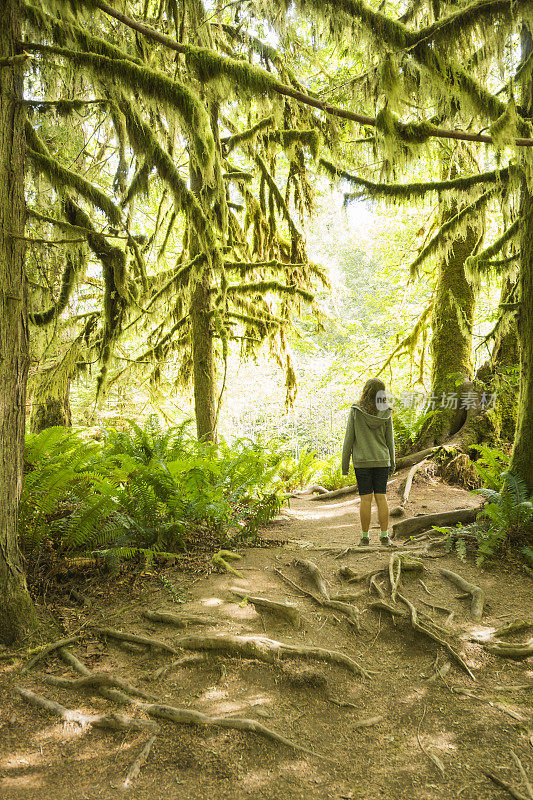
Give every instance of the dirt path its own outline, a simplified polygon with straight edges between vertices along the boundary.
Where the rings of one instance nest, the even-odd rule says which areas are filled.
[[[533,683],[533,659],[518,662],[496,657],[468,639],[512,620],[533,616],[533,581],[518,569],[480,569],[451,555],[424,561],[424,573],[404,573],[401,592],[442,626],[448,614],[423,605],[423,601],[446,607],[454,616],[447,638],[476,676],[475,682],[454,664],[442,679],[429,680],[450,659],[440,646],[413,631],[406,619],[392,623],[390,613],[369,607],[376,598],[366,581],[350,585],[338,575],[341,565],[362,572],[387,567],[391,552],[351,553],[339,559],[337,554],[360,539],[354,497],[333,502],[294,500],[282,519],[265,530],[264,539],[289,540],[288,545],[246,549],[236,566],[242,577],[218,572],[192,583],[189,576],[168,572],[168,577],[183,592],[180,604],[159,588],[144,586],[117,606],[104,589],[89,613],[92,623],[157,638],[175,647],[183,636],[229,635],[267,638],[290,644],[335,650],[356,661],[372,674],[364,679],[340,664],[290,658],[267,663],[251,658],[191,654],[193,659],[155,680],[153,671],[172,661],[173,655],[154,650],[121,648],[116,641],[87,637],[70,648],[90,669],[120,677],[165,703],[219,717],[252,719],[299,745],[336,761],[309,756],[251,732],[176,724],[163,720],[147,760],[127,794],[134,798],[267,799],[363,798],[367,800],[399,800],[404,798],[481,800],[507,796],[482,774],[489,769],[527,794],[509,750],[513,750],[527,770],[533,763],[533,690],[507,688]],[[18,684],[84,713],[100,714],[112,710],[147,719],[147,712],[68,688],[46,685],[46,676],[80,677],[56,656],[21,676],[21,662],[0,664],[0,798],[68,799],[116,798],[127,772],[151,733],[117,732],[68,724],[14,696]],[[315,594],[313,586],[293,563],[295,558],[313,560],[326,580],[328,593],[361,592],[354,602],[360,612],[359,632],[343,613],[312,601],[280,578],[276,569]],[[407,510],[410,515],[475,505],[476,500],[465,492],[420,478],[416,480]],[[472,622],[469,602],[438,571],[445,566],[485,589],[487,600],[482,623]],[[232,589],[295,604],[303,620],[301,629],[268,612],[261,612],[232,593]],[[179,629],[141,617],[145,608],[210,615],[213,624]],[[388,582],[384,574],[380,583],[388,597]]]

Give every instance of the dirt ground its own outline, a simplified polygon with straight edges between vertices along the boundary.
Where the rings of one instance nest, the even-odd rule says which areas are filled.
[[[471,557],[464,563],[452,555],[424,559],[424,573],[404,572],[401,591],[422,611],[444,627],[449,614],[423,602],[455,612],[444,637],[460,653],[476,681],[453,662],[444,677],[433,676],[450,658],[443,648],[413,630],[406,618],[393,622],[390,613],[369,607],[377,598],[366,581],[348,584],[338,573],[341,566],[364,572],[387,567],[393,550],[338,554],[359,541],[358,501],[352,496],[326,502],[297,499],[264,532],[264,539],[287,540],[287,544],[243,549],[241,561],[232,562],[242,576],[215,572],[198,579],[169,567],[165,586],[149,576],[138,582],[90,584],[92,605],[86,611],[68,600],[55,609],[65,635],[81,630],[82,639],[69,648],[91,669],[125,679],[161,703],[202,712],[212,717],[252,719],[317,754],[307,755],[252,732],[159,721],[160,729],[140,773],[126,793],[140,800],[156,798],[311,800],[322,798],[361,798],[365,800],[442,799],[480,800],[510,796],[483,774],[490,771],[528,796],[511,751],[528,771],[533,763],[533,660],[512,661],[492,655],[471,637],[489,636],[496,627],[517,619],[533,619],[533,582],[518,564],[476,567]],[[122,794],[122,783],[151,733],[104,730],[68,722],[21,699],[14,687],[23,687],[87,715],[115,711],[147,720],[145,711],[78,690],[47,685],[47,676],[80,677],[55,653],[23,674],[24,659],[0,659],[0,797],[6,800],[56,800],[114,798]],[[121,647],[116,640],[97,638],[90,624],[157,638],[176,648],[183,636],[221,634],[267,637],[284,643],[327,648],[350,656],[371,674],[366,678],[351,673],[344,665],[291,658],[265,663],[255,659],[197,654],[159,679],[153,673],[176,657],[163,651]],[[305,574],[292,563],[295,558],[313,560],[325,577],[329,594],[353,592],[361,620],[358,632],[340,611],[316,603],[281,579],[275,569],[316,594]],[[407,510],[408,516],[477,505],[477,497],[421,475],[416,478]],[[270,612],[260,612],[231,592],[234,587],[253,595],[295,603],[304,622],[299,629]],[[444,566],[485,589],[487,601],[481,623],[472,621],[469,599],[438,572]],[[212,625],[182,629],[142,618],[141,609],[199,613],[212,617]],[[391,484],[391,506],[397,502],[404,472]],[[378,579],[390,603],[388,579],[385,574]]]

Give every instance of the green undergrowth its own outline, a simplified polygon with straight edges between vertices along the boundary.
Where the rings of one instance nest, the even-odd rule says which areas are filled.
[[[283,499],[284,485],[277,474],[282,457],[245,441],[228,444],[199,443],[188,434],[187,424],[163,431],[155,417],[150,417],[142,427],[129,420],[124,430],[109,428],[90,439],[88,430],[71,431],[57,427],[26,437],[25,474],[19,516],[20,545],[30,577],[67,558],[89,555],[102,559],[112,568],[128,558],[148,565],[157,557],[173,556],[208,538],[226,547],[253,541],[260,527],[278,513]]]
[[[473,524],[451,529],[435,528],[440,532],[445,534],[447,551],[454,549],[461,560],[466,558],[469,545],[475,544],[477,565],[481,564],[488,559],[500,557],[508,547],[519,548],[527,562],[533,564],[533,549],[529,546],[533,541],[533,497],[525,483],[517,476],[508,470],[510,455],[506,450],[481,445],[479,457],[473,464],[483,484],[482,488],[474,490],[474,494],[481,495],[486,501]]]

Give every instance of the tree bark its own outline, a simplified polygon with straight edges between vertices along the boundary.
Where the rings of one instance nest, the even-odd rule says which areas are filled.
[[[520,349],[520,372],[521,376],[516,429],[510,471],[521,477],[533,492],[533,197],[528,180],[524,174],[521,185],[520,212],[520,254],[518,330]],[[533,109],[533,81],[529,72],[525,69],[522,87],[522,102],[529,116]],[[521,32],[521,61],[528,59],[533,51],[533,40],[528,27],[524,25]]]
[[[22,480],[26,390],[29,356],[28,324],[23,241],[25,218],[24,183],[24,112],[22,102],[23,75],[21,66],[0,66],[0,394],[0,641],[9,644],[18,639],[35,625],[35,612],[27,589],[17,542],[17,519]],[[21,37],[19,0],[4,0],[0,30],[0,59],[16,55],[16,43]]]
[[[193,367],[194,396],[195,412],[198,440],[214,441],[216,437],[216,401],[215,396],[216,386],[214,340],[212,326],[212,306],[210,290],[211,286],[211,270],[208,264],[197,267],[198,272],[194,280],[190,309]],[[191,190],[200,198],[202,187],[202,177],[200,172],[191,166]],[[192,259],[199,251],[197,238],[191,227],[190,238],[190,255]]]
[[[70,384],[67,384],[66,394],[62,398],[52,397],[38,397],[36,393],[33,400],[30,423],[30,428],[33,433],[39,433],[48,428],[58,426],[67,427],[71,427],[71,412],[69,399],[70,389]]]
[[[472,332],[476,298],[474,288],[466,276],[464,265],[466,260],[475,250],[478,243],[480,230],[477,225],[468,227],[464,239],[456,238],[447,254],[440,260],[437,287],[431,323],[432,336],[431,345],[432,364],[431,389],[436,412],[422,429],[417,445],[420,449],[443,443],[460,429],[466,417],[466,412],[460,407],[461,388],[464,383],[470,387],[473,372],[472,357]],[[441,207],[441,224],[460,210],[455,203]],[[441,407],[448,396],[456,394],[457,402],[452,401],[449,407]]]

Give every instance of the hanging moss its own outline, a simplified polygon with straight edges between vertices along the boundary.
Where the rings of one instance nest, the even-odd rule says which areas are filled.
[[[65,256],[66,264],[62,274],[59,295],[57,300],[54,304],[44,311],[39,312],[35,311],[30,311],[29,316],[31,322],[35,325],[39,327],[47,325],[54,319],[60,316],[67,306],[79,279],[83,274],[87,264],[87,260],[85,252],[83,248],[77,248],[75,252],[66,251]]]
[[[140,66],[128,60],[120,60],[82,51],[47,45],[34,45],[32,49],[37,49],[41,52],[59,55],[80,66],[88,68],[99,78],[118,79],[121,84],[127,86],[132,92],[140,92],[146,97],[168,106],[177,112],[186,130],[199,163],[205,173],[206,179],[210,180],[213,174],[215,154],[215,146],[206,108],[200,99],[190,87],[169,78],[163,73],[145,66]]]
[[[44,174],[53,186],[60,192],[65,189],[72,189],[105,213],[112,224],[120,224],[121,214],[120,210],[107,195],[80,175],[64,167],[55,159],[51,156],[45,144],[28,121],[26,121],[25,131],[28,144],[27,155],[37,171]]]
[[[489,132],[495,144],[498,149],[503,149],[507,146],[513,144],[517,133],[517,129],[518,117],[516,111],[515,99],[511,99],[506,109],[490,127]]]
[[[222,144],[226,147],[226,154],[229,154],[235,147],[244,143],[249,143],[254,141],[259,133],[275,124],[275,120],[273,114],[264,118],[250,128],[237,134],[221,139]]]
[[[519,231],[520,220],[516,219],[503,233],[501,236],[496,239],[494,243],[476,255],[470,256],[465,263],[465,267],[471,276],[484,271],[486,266],[491,271],[490,259],[497,255],[506,244],[516,237]],[[501,266],[505,266],[504,262]]]
[[[185,211],[189,216],[211,266],[222,272],[223,266],[219,247],[213,228],[197,198],[190,190],[180,175],[169,154],[162,148],[152,130],[142,119],[129,102],[123,96],[119,101],[119,106],[125,117],[129,140],[131,145],[137,154],[149,158],[161,178],[169,187],[173,194],[177,209]]]
[[[39,36],[49,36],[59,45],[75,44],[82,49],[100,55],[115,59],[133,61],[140,65],[141,61],[122,50],[110,44],[108,40],[92,35],[87,28],[80,27],[73,20],[65,19],[64,16],[60,19],[49,14],[42,8],[25,1],[20,7],[26,23]]]
[[[478,185],[497,183],[503,184],[507,182],[511,169],[507,168],[498,169],[478,174],[462,176],[448,180],[420,182],[397,184],[384,182],[382,183],[372,182],[343,170],[324,159],[319,159],[319,165],[332,177],[341,178],[365,191],[360,193],[372,197],[392,197],[401,200],[413,199],[424,196],[431,192],[465,192]]]
[[[295,296],[297,295],[308,302],[312,302],[313,298],[313,294],[301,288],[294,285],[290,286],[281,283],[277,281],[259,281],[255,283],[230,285],[227,288],[227,294],[230,295],[240,294],[244,295],[253,294],[263,294],[267,292],[271,292]]]
[[[497,189],[490,189],[482,194],[473,202],[466,206],[444,223],[441,226],[437,232],[410,265],[410,272],[412,276],[415,276],[421,264],[428,258],[433,255],[449,240],[460,238],[461,231],[468,227],[468,221],[480,212],[487,204],[494,195]]]
[[[267,143],[274,142],[280,144],[284,150],[290,151],[298,144],[308,147],[313,158],[317,158],[320,146],[320,134],[318,130],[314,129],[301,130],[292,129],[288,130],[279,130],[270,132],[263,137]]]

